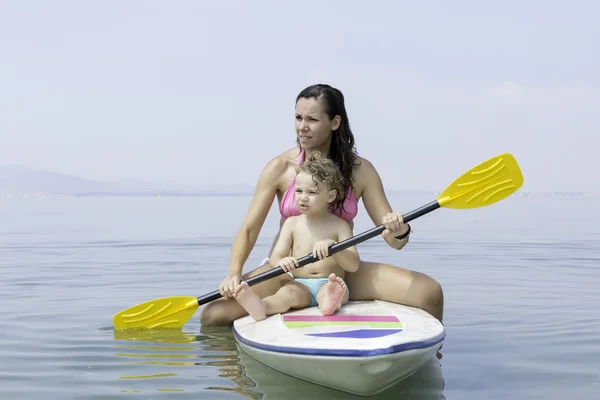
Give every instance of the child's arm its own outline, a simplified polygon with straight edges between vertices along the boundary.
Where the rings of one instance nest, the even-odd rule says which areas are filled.
[[[360,262],[359,254],[355,246],[352,246],[348,248],[338,252],[333,255],[339,265],[343,269],[348,272],[354,272],[358,270]],[[343,241],[352,237],[352,229],[348,223],[344,221],[340,221],[338,232],[338,243]]]
[[[278,240],[276,244],[273,249],[272,253],[270,257],[270,264],[275,268],[282,259],[290,255],[293,242],[293,223],[294,217],[288,217],[282,225]]]

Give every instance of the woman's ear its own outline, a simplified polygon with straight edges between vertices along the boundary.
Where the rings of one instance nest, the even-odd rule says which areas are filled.
[[[333,120],[332,127],[332,131],[334,131],[338,129],[340,127],[341,123],[341,117],[338,115],[336,115]]]

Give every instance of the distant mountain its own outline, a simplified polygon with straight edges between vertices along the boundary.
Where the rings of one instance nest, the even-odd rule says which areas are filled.
[[[52,171],[35,169],[18,165],[5,165],[0,167],[0,194],[27,195],[37,194],[56,195],[72,195],[76,196],[89,195],[189,195],[245,195],[252,194],[254,187],[245,184],[227,185],[187,186],[165,183],[150,182],[134,179],[111,181],[98,181]]]
[[[127,179],[111,181],[102,181],[87,179],[82,177],[46,170],[41,170],[19,165],[0,165],[0,195],[56,195],[79,196],[100,196],[109,195],[132,196],[218,196],[222,195],[241,196],[253,195],[254,186],[245,184],[237,184],[185,185],[166,182],[151,182],[135,179]],[[521,190],[517,192],[517,196],[592,196],[596,197],[600,196],[600,192],[562,192],[550,191],[530,192]],[[388,188],[385,192],[389,195],[407,195],[424,194],[436,196],[440,193],[424,190],[405,190]]]

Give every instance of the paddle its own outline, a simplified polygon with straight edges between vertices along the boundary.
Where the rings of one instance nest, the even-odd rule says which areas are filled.
[[[499,201],[509,196],[521,187],[523,183],[523,176],[515,159],[511,154],[505,153],[494,157],[472,168],[459,177],[443,191],[437,199],[404,215],[404,222],[407,223],[441,207],[457,209],[470,209],[486,206]],[[124,310],[114,315],[113,321],[115,329],[136,328],[178,328],[183,326],[200,306],[223,296],[217,290],[200,297],[180,296],[161,298],[139,304]],[[379,235],[386,229],[382,224],[365,232],[331,246],[328,251],[330,255]],[[250,286],[285,273],[281,267],[277,267],[246,280]],[[311,254],[298,259],[299,267],[312,263],[318,260]]]

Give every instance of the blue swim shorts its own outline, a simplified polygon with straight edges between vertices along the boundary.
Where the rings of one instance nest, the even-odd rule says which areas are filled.
[[[330,278],[326,277],[324,278],[295,278],[295,282],[296,281],[303,284],[308,287],[311,295],[311,301],[309,306],[316,306],[317,304],[316,300],[316,296],[319,290]],[[349,296],[349,291],[346,286],[346,291]]]

